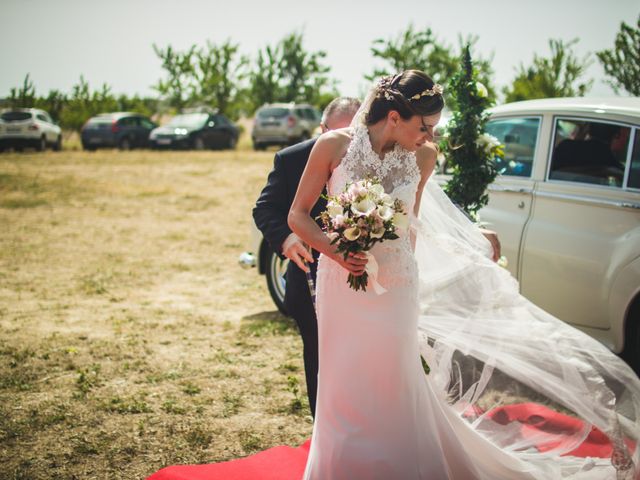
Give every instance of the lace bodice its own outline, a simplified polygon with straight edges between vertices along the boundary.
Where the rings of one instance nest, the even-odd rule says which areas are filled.
[[[420,179],[420,171],[417,165],[415,153],[396,145],[392,151],[386,153],[382,159],[372,148],[367,127],[363,124],[353,127],[351,142],[345,155],[338,166],[334,169],[328,183],[328,195],[336,195],[342,192],[347,184],[369,177],[377,177],[380,181],[388,194],[395,198],[402,200],[411,216],[413,212],[417,189]],[[397,240],[389,240],[376,244],[371,251],[380,267],[378,279],[382,287],[417,285],[417,271],[408,232],[404,231]],[[336,274],[346,275],[346,271],[335,263]]]

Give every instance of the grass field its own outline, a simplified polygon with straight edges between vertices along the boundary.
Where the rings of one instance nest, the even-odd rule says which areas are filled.
[[[273,152],[170,152],[67,151],[0,155],[0,479],[46,479],[141,478],[169,464],[213,462],[239,457],[278,444],[297,445],[310,435],[312,426],[307,407],[299,337],[292,322],[275,311],[261,276],[238,267],[237,256],[246,248],[252,207],[272,164]]]

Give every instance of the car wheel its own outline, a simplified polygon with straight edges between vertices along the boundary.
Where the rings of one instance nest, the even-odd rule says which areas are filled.
[[[39,139],[39,142],[36,147],[36,150],[41,152],[46,150],[47,142],[46,144],[46,139],[44,136]]]
[[[193,148],[196,150],[204,150],[206,146],[205,147],[205,143],[202,137],[200,136],[198,136],[194,138],[193,143]]]
[[[640,376],[640,298],[636,298],[635,302],[631,306],[628,314],[625,341],[625,346],[622,357],[636,373]]]
[[[130,140],[126,137],[122,138],[119,144],[119,149],[122,150],[130,150],[131,148],[131,144]]]
[[[261,143],[255,142],[253,145],[254,150],[259,151],[261,151],[266,149],[266,145]]]
[[[272,299],[280,312],[286,315],[287,313],[284,304],[284,298],[286,287],[286,280],[285,275],[289,260],[288,259],[282,260],[277,254],[267,247],[266,258],[266,276],[267,286]]]
[[[61,151],[62,149],[62,136],[58,136],[56,142],[54,143],[53,150],[56,151]]]

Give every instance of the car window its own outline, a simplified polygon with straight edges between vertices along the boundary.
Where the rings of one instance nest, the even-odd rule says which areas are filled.
[[[640,129],[635,129],[635,139],[633,147],[631,162],[627,186],[631,188],[640,189]]]
[[[553,149],[549,174],[549,179],[603,185],[614,187],[622,187],[631,129],[627,126],[597,121],[558,118],[556,122],[554,136]]]
[[[151,129],[155,128],[155,125],[149,120],[145,118],[140,118],[140,122],[143,128]]]
[[[230,123],[228,119],[222,115],[216,115],[214,118],[214,119],[217,124],[224,125],[229,125]]]
[[[127,127],[134,126],[136,122],[134,117],[123,117],[125,118],[121,118],[118,122],[119,125]]]
[[[29,112],[13,111],[8,111],[10,112],[5,112],[0,115],[3,121],[7,122],[22,121],[30,119],[33,115]]]
[[[202,128],[210,117],[207,113],[189,113],[187,114],[181,114],[176,116],[171,119],[168,125],[174,127],[197,128]]]
[[[517,117],[513,118],[494,119],[487,122],[485,132],[497,138],[499,142],[504,145],[504,158],[496,158],[496,167],[500,175],[530,177],[537,141],[540,123],[540,119],[535,117]]]
[[[37,119],[38,119],[42,121],[46,122],[48,121],[44,114],[38,114],[36,115]]]
[[[281,118],[286,116],[289,112],[289,108],[273,107],[270,107],[259,110],[257,113],[257,117],[262,119],[267,118]]]

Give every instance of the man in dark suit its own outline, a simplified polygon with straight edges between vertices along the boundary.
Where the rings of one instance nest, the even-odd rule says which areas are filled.
[[[315,282],[318,252],[311,254],[301,240],[292,232],[287,223],[287,216],[295,195],[303,172],[316,139],[312,139],[284,149],[276,153],[273,168],[268,177],[267,183],[257,200],[253,215],[256,224],[273,250],[277,254],[290,260],[286,274],[285,308],[297,323],[303,342],[306,383],[311,413],[315,416],[318,364],[318,345],[317,322],[315,311],[310,294],[305,272],[309,270]],[[323,133],[329,130],[348,127],[360,104],[356,98],[340,97],[333,100],[324,110],[321,123]],[[326,201],[320,198],[312,210],[311,214],[315,219],[326,207]]]

